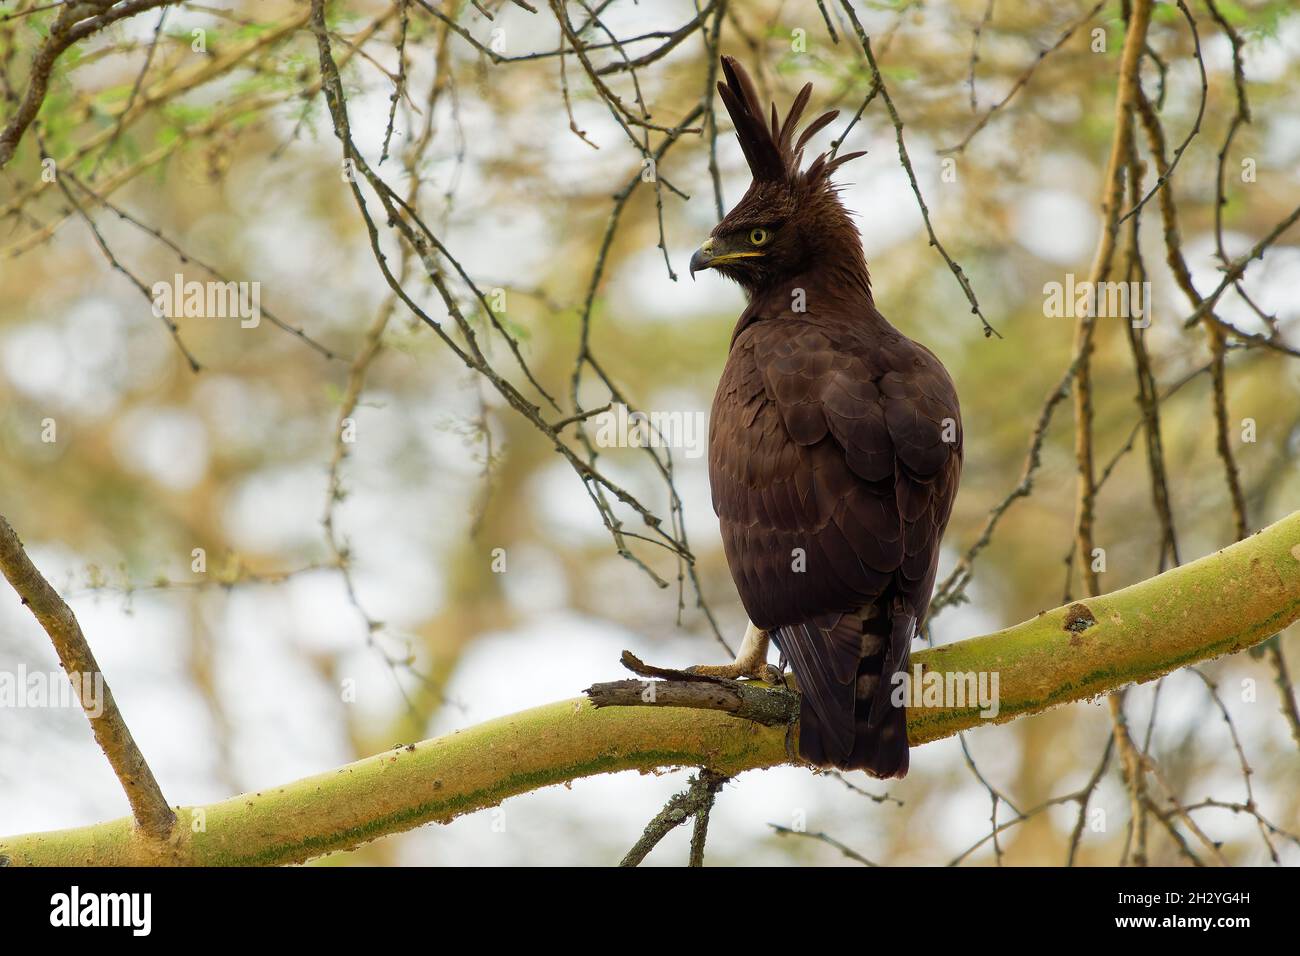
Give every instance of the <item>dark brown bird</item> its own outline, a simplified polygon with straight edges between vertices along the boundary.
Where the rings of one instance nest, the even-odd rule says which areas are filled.
[[[811,84],[803,86],[782,123],[773,104],[767,122],[751,79],[733,58],[721,58],[726,81],[717,85],[754,178],[749,190],[690,260],[691,273],[711,268],[742,285],[749,303],[738,320],[712,408],[709,445],[710,484],[729,567],[751,623],[736,664],[696,670],[730,676],[764,674],[769,635],[790,664],[802,694],[799,742],[800,756],[814,764],[901,778],[909,768],[905,707],[892,704],[895,674],[907,673],[911,643],[930,603],[941,542],[959,482],[963,448],[959,406],[954,384],[935,354],[896,330],[876,309],[860,238],[830,179],[835,169],[862,153],[818,156],[801,171],[804,146],[838,114],[824,113],[795,138],[795,129],[811,95]]]

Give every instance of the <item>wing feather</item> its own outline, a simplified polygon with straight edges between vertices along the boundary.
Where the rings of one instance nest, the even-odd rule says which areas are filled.
[[[710,436],[710,478],[729,565],[749,617],[758,627],[774,632],[799,681],[809,713],[808,757],[839,766],[861,766],[887,774],[906,771],[905,718],[888,705],[891,675],[907,666],[911,640],[928,607],[942,537],[956,492],[962,456],[960,414],[952,382],[934,354],[896,333],[873,336],[809,317],[799,321],[785,317],[751,322],[737,334],[715,399]]]

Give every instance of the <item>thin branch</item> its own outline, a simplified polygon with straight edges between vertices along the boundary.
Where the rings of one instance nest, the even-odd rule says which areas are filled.
[[[690,857],[690,866],[702,866],[704,846],[707,835],[707,821],[717,793],[729,778],[705,769],[691,779],[687,790],[673,796],[659,813],[650,821],[642,835],[621,861],[620,867],[635,867],[673,830],[693,817],[697,821],[692,839]]]
[[[1100,0],[1082,16],[1068,26],[1051,46],[1039,52],[1035,60],[1023,71],[1003,98],[985,112],[956,145],[938,150],[940,155],[949,155],[963,152],[971,141],[988,123],[1029,81],[1036,70],[1048,56],[1061,48],[1080,27],[1091,21],[1105,5],[1106,0]],[[971,68],[971,101],[974,106],[974,53]]]
[[[1199,70],[1201,90],[1198,109],[1193,125],[1183,140],[1174,151],[1172,159],[1164,169],[1160,170],[1155,185],[1120,218],[1120,224],[1137,214],[1151,198],[1168,184],[1173,173],[1187,148],[1200,130],[1208,98],[1208,80],[1195,19],[1183,0],[1176,0],[1178,7],[1187,21],[1192,35],[1194,47],[1194,57]]]
[[[106,680],[72,611],[29,559],[18,536],[5,518],[0,515],[0,570],[50,638],[65,673],[70,679],[90,722],[92,731],[124,790],[140,832],[150,841],[165,840],[177,818],[168,805],[151,770],[136,743],[118,707]]]
[[[968,278],[960,265],[952,258],[938,239],[931,222],[928,208],[922,195],[904,142],[903,123],[885,84],[871,48],[870,40],[848,0],[841,0],[844,9],[852,23],[872,73],[872,87],[879,89],[894,127],[900,161],[907,173],[912,190],[918,203],[931,245],[937,250],[956,278],[971,306],[971,311],[981,320],[985,337],[1001,336],[988,321],[983,314]]]
[[[824,832],[812,832],[797,830],[777,824],[769,824],[775,833],[783,837],[788,836],[807,839],[825,844],[834,848],[847,858],[869,867],[878,867],[876,863],[839,841]]]
[[[40,111],[49,88],[55,62],[70,46],[114,23],[150,9],[180,2],[180,0],[129,0],[119,5],[111,6],[103,2],[95,3],[81,2],[62,5],[45,41],[35,55],[29,74],[27,89],[13,115],[0,133],[0,168],[6,166],[12,158],[23,135]]]

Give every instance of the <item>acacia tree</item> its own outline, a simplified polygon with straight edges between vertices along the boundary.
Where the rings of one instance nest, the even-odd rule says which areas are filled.
[[[514,461],[558,460],[606,532],[603,544],[651,589],[674,595],[667,618],[727,649],[733,617],[724,568],[689,539],[680,458],[657,443],[619,459],[598,440],[598,423],[613,407],[652,411],[657,381],[641,371],[617,313],[644,308],[613,291],[616,270],[654,246],[670,280],[701,225],[723,212],[733,157],[713,107],[718,52],[742,50],[778,100],[788,75],[821,74],[825,103],[842,108],[834,146],[873,136],[888,144],[919,233],[872,260],[881,295],[899,298],[890,315],[941,315],[970,419],[982,430],[949,539],[957,550],[934,600],[928,638],[977,580],[1065,558],[1061,607],[996,634],[936,646],[916,656],[927,667],[1001,675],[999,722],[1107,693],[1110,727],[1083,786],[1021,808],[962,752],[993,806],[988,835],[968,851],[1004,852],[998,837],[1062,804],[1078,809],[1066,856],[1075,862],[1099,782],[1117,772],[1129,797],[1120,860],[1229,860],[1202,822],[1208,810],[1249,816],[1269,857],[1300,840],[1256,802],[1248,751],[1214,675],[1195,669],[1230,733],[1246,796],[1189,798],[1153,746],[1154,704],[1143,734],[1133,731],[1123,688],[1228,653],[1257,647],[1272,675],[1280,718],[1300,747],[1300,725],[1280,632],[1300,614],[1300,516],[1272,503],[1295,485],[1288,458],[1299,421],[1284,410],[1293,313],[1272,314],[1249,282],[1276,260],[1300,213],[1272,123],[1259,117],[1294,72],[1251,83],[1251,53],[1294,24],[1282,3],[1095,3],[1063,15],[1014,4],[818,4],[806,13],[714,0],[650,30],[615,3],[291,2],[216,10],[165,0],[17,4],[0,21],[2,207],[13,228],[0,257],[56,272],[49,241],[76,229],[146,317],[130,334],[169,340],[172,357],[153,360],[171,396],[195,397],[204,378],[244,363],[243,383],[290,392],[293,381],[327,378],[334,390],[299,413],[329,435],[320,537],[310,547],[232,559],[210,575],[198,555],[236,552],[212,506],[224,479],[214,476],[168,511],[166,532],[132,547],[134,568],[194,554],[193,578],[163,577],[158,591],[275,586],[302,575],[328,575],[345,594],[366,642],[411,689],[403,730],[422,730],[467,633],[441,637],[422,655],[372,610],[344,518],[349,463],[369,394],[409,403],[426,380],[384,360],[406,354],[437,375],[459,366],[473,398],[464,433],[483,474],[459,555],[477,566],[505,560],[531,496]],[[785,763],[795,706],[790,692],[650,669],[629,658],[641,680],[596,685],[581,702],[568,701],[370,757],[339,771],[204,807],[171,809],[109,693],[91,725],[130,801],[133,817],[88,828],[0,839],[9,862],[292,863],[489,805],[540,786],[623,769],[701,768],[627,856],[635,864],[672,828],[692,819],[691,862],[701,861],[715,794],[739,771]],[[293,274],[269,275],[190,229],[185,216],[149,201],[146,178],[169,173],[220,191],[253,169],[310,197],[330,187],[324,219],[357,238],[373,317],[360,323]],[[1045,164],[1090,168],[1095,239],[1078,287],[1160,288],[1138,313],[1113,321],[1060,292],[1068,251],[1037,257],[1010,251],[1005,190],[1038,185],[1016,145],[1050,156],[1067,129],[1070,149]],[[617,186],[561,189],[555,215],[584,233],[584,248],[557,238],[566,267],[535,287],[512,275],[510,262],[467,258],[483,203],[528,210],[527,191],[565,177],[556,150],[600,153]],[[75,617],[2,524],[0,567],[44,628],[68,674],[100,674]],[[197,312],[159,307],[159,279],[177,271],[211,285],[266,282],[256,341]],[[68,503],[64,527],[34,517],[77,496],[75,484],[60,477],[5,506],[23,533],[68,538],[88,506]],[[35,487],[37,474],[114,473],[102,452],[77,441],[59,460],[20,444],[5,487]],[[912,742],[937,740],[985,723],[973,706],[911,711]],[[39,396],[17,394],[16,430],[59,425]],[[460,584],[459,602],[481,610],[502,600],[491,575]],[[461,122],[470,102],[518,138],[470,136]],[[94,588],[140,589],[129,568],[118,581],[92,574]],[[595,546],[574,549],[568,570],[581,581]],[[315,176],[275,177],[287,156]],[[868,209],[862,227],[870,250],[882,225]],[[329,237],[308,234],[303,245],[328,258]],[[1136,488],[1103,510],[1101,491]],[[1069,501],[1027,513],[1046,493]],[[1199,394],[1203,413],[1170,403]],[[953,58],[954,23],[969,43]],[[812,835],[864,860],[834,836]],[[128,497],[149,494],[122,475]]]

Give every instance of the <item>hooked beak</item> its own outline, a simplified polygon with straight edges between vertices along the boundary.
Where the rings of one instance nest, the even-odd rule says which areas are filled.
[[[689,262],[689,269],[693,282],[695,273],[709,268],[713,260],[713,239],[711,238],[703,243],[700,248],[695,251]]]
[[[764,253],[752,250],[736,251],[719,250],[715,252],[715,242],[714,238],[708,238],[690,258],[689,269],[693,280],[696,272],[711,268],[719,264],[743,258],[761,257]]]

